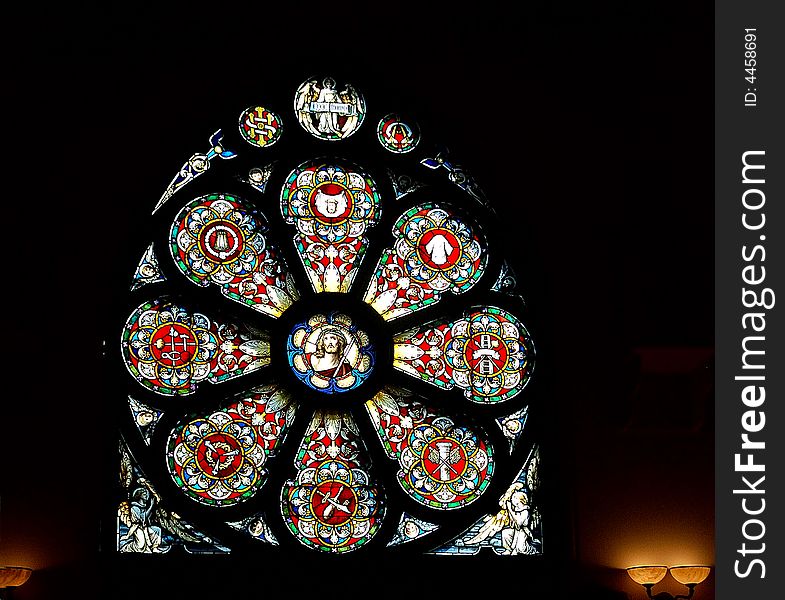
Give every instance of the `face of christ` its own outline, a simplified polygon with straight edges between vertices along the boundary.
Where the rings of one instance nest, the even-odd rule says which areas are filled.
[[[338,377],[345,375],[351,371],[351,366],[346,360],[347,341],[343,333],[335,329],[327,329],[319,335],[316,344],[316,350],[310,359],[311,365],[316,373],[321,376],[329,378]]]

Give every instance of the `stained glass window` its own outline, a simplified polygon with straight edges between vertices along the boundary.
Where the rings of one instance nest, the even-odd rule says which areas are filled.
[[[288,91],[288,100],[264,91],[197,138],[207,142],[188,157],[172,157],[172,173],[158,190],[150,190],[149,225],[139,235],[126,303],[118,308],[116,338],[108,340],[107,359],[117,376],[112,393],[122,423],[114,519],[117,551],[125,553],[280,551],[345,555],[371,551],[444,555],[539,555],[543,552],[539,446],[531,431],[529,382],[537,378],[532,325],[511,267],[515,260],[500,235],[497,214],[466,166],[428,139],[428,127],[381,98],[366,97],[361,87],[323,73]]]

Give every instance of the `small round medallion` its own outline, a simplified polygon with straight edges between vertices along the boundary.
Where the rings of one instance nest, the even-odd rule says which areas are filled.
[[[280,137],[282,129],[280,117],[262,106],[255,106],[247,108],[241,115],[239,121],[239,129],[242,136],[249,144],[258,147],[265,147],[273,145]]]
[[[366,109],[363,96],[350,84],[339,85],[333,78],[327,77],[321,80],[310,79],[301,84],[295,95],[294,108],[299,122],[304,129],[319,139],[335,141],[349,137],[358,129],[364,120]]]
[[[416,124],[407,121],[397,114],[391,113],[382,118],[377,127],[377,136],[382,146],[387,150],[391,152],[400,154],[412,151],[418,145],[420,138],[419,129]]]

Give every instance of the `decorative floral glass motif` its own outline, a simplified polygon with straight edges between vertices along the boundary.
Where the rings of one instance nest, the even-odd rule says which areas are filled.
[[[244,420],[221,410],[207,417],[194,420],[172,433],[169,444],[169,469],[175,482],[187,495],[200,502],[219,506],[235,504],[250,497],[263,483],[265,473],[262,469],[265,456],[253,427]]]
[[[526,326],[528,318],[510,264],[489,254],[503,242],[497,218],[475,180],[444,150],[431,158],[415,152],[421,133],[414,120],[378,105],[378,127],[361,129],[366,112],[365,98],[352,86],[327,77],[307,79],[295,93],[293,111],[279,115],[258,104],[243,110],[236,125],[212,134],[208,153],[194,154],[170,183],[151,214],[153,236],[131,249],[136,266],[129,292],[134,299],[121,309],[119,335],[108,354],[116,366],[127,427],[122,428],[120,484],[115,505],[116,545],[119,552],[165,553],[176,547],[192,553],[299,551],[339,555],[372,551],[455,555],[489,554],[526,555],[542,553],[542,523],[538,473],[539,453],[529,434],[528,384],[534,370],[535,348]],[[294,117],[309,135],[280,127]],[[188,521],[171,511],[173,506],[187,507]],[[176,193],[176,207],[156,213]]]

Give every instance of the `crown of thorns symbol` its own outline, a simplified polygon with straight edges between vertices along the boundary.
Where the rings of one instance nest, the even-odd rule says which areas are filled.
[[[225,442],[216,442],[214,445],[210,440],[206,440],[205,445],[212,453],[205,453],[205,457],[208,462],[213,465],[212,474],[216,475],[218,471],[231,465],[233,457],[239,453],[239,450],[232,451],[230,445]]]

